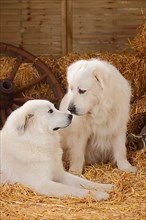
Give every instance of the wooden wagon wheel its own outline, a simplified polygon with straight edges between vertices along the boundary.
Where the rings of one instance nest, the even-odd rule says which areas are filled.
[[[1,128],[4,124],[8,116],[12,111],[20,106],[25,103],[28,99],[21,96],[21,93],[26,90],[31,88],[33,86],[45,80],[48,82],[54,94],[55,99],[50,101],[57,105],[65,93],[63,89],[53,73],[50,68],[39,59],[35,56],[28,52],[23,49],[16,47],[15,46],[3,43],[0,43],[0,53],[12,56],[13,57],[17,57],[15,64],[12,69],[8,77],[4,79],[0,79],[0,126]],[[16,89],[13,81],[22,62],[26,62],[33,63],[33,64],[38,71],[40,73],[41,73],[39,78],[30,82],[28,84]]]

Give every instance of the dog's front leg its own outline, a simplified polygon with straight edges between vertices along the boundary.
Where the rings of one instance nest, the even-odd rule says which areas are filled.
[[[107,199],[109,198],[109,194],[105,192],[101,192],[92,190],[89,190],[77,188],[73,186],[48,180],[48,181],[41,182],[38,184],[32,187],[32,189],[36,191],[38,193],[43,195],[57,197],[70,196],[74,196],[82,198],[88,196],[86,195],[90,194],[98,201],[103,199]]]
[[[65,184],[70,185],[81,188],[84,187],[99,188],[104,189],[102,190],[107,190],[112,189],[113,185],[112,187],[112,184],[104,184],[96,183],[80,177],[67,172],[65,172],[63,176],[62,176],[60,181],[64,183]]]
[[[69,170],[70,172],[74,172],[78,174],[82,174],[83,169],[85,160],[85,154],[87,139],[85,137],[81,136],[79,136],[79,137],[72,140],[72,143],[71,141],[69,148],[70,146],[70,166]]]
[[[121,170],[125,171],[134,172],[134,173],[137,172],[137,168],[133,166],[128,162],[126,154],[127,154],[126,146],[125,145],[126,139],[125,134],[121,134],[117,136],[114,139],[113,143],[113,147],[114,159],[117,164],[118,168]]]

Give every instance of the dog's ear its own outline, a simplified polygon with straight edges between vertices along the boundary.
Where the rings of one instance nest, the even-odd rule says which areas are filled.
[[[102,74],[96,70],[95,71],[94,69],[93,74],[97,82],[101,88],[102,89],[104,89],[104,80]]]
[[[22,114],[21,117],[19,120],[17,126],[16,124],[17,127],[16,128],[19,134],[23,134],[27,128],[28,124],[33,116],[35,115],[31,114],[28,114],[23,116]]]

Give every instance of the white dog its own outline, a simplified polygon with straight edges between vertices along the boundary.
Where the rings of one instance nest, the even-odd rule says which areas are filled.
[[[1,132],[1,183],[13,183],[17,182],[27,185],[38,193],[50,196],[61,197],[65,195],[69,195],[83,197],[90,193],[93,195],[96,200],[107,199],[109,195],[105,192],[92,190],[83,189],[82,186],[89,187],[101,187],[105,189],[112,189],[112,184],[102,184],[94,183],[66,172],[63,167],[62,160],[62,150],[60,146],[59,135],[57,131],[59,128],[63,128],[69,125],[72,120],[72,115],[58,111],[50,101],[40,100],[33,100],[28,102],[12,113],[8,118]]]
[[[129,116],[129,111],[131,92],[131,88],[127,81],[114,66],[107,62],[96,59],[89,60],[81,60],[76,62],[69,66],[67,74],[68,86],[68,91],[61,102],[60,109],[64,111],[68,110],[75,115],[71,126],[61,131],[62,140],[61,141],[62,148],[69,150],[70,158],[70,170],[78,173],[82,173],[84,162],[91,164],[98,162],[107,162],[108,160],[112,160],[117,163],[117,165],[120,170],[136,172],[137,168],[132,166],[127,160],[125,143],[126,139],[126,129]]]

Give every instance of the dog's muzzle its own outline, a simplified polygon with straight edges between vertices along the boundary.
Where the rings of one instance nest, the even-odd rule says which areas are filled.
[[[69,114],[68,115],[68,125],[64,126],[67,127],[72,121],[73,115]],[[56,131],[64,127],[56,127],[52,130],[55,131]]]
[[[75,106],[71,104],[70,106],[69,104],[68,111],[69,111],[73,114],[77,114],[76,107]]]
[[[69,113],[68,118],[71,122],[73,117],[71,114],[70,115]]]

